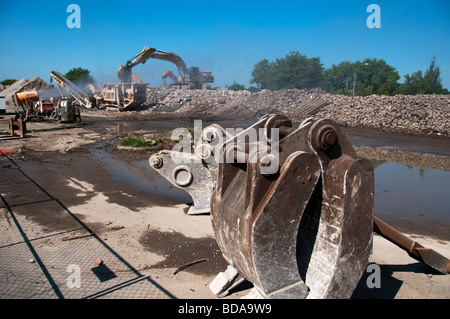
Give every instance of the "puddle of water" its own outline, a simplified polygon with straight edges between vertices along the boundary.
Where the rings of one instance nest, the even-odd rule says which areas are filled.
[[[406,151],[414,152],[450,156],[450,138],[445,136],[425,135],[391,134],[374,130],[363,128],[342,127],[344,133],[352,145],[357,146],[384,147]]]
[[[423,170],[416,167],[403,165],[389,162],[378,162],[372,161],[375,168],[375,194],[374,215],[388,222],[397,222],[413,224],[423,224],[427,223],[429,228],[434,226],[439,227],[450,225],[450,206],[449,202],[450,196],[450,172],[435,170]]]
[[[435,170],[422,170],[416,167],[383,161],[371,161],[375,169],[375,192],[374,215],[391,224],[401,231],[411,232],[432,233],[440,237],[450,238],[450,206],[447,202],[450,198],[450,172]],[[128,183],[138,189],[151,194],[173,199],[183,203],[191,203],[192,199],[187,192],[174,186],[154,170],[149,164],[148,160],[126,162],[116,159],[102,149],[94,148],[90,151],[95,158],[102,161],[115,180]],[[398,224],[407,227],[398,228]]]
[[[111,174],[115,180],[121,181],[129,184],[142,191],[155,195],[162,196],[178,200],[184,203],[191,203],[192,199],[187,192],[174,186],[154,170],[149,164],[148,160],[144,160],[127,162],[115,159],[103,149],[91,149],[91,153],[95,159],[100,160],[104,163],[105,167]]]

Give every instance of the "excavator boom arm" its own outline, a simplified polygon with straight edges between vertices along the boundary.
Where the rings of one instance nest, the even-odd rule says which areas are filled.
[[[157,59],[174,63],[177,67],[178,70],[181,76],[185,75],[184,74],[186,69],[186,65],[182,58],[176,54],[170,52],[166,52],[158,50],[155,50],[157,51],[153,54],[152,54],[151,58]]]
[[[183,77],[186,67],[186,65],[182,58],[176,54],[159,50],[149,47],[145,47],[144,49],[130,60],[127,61],[122,67],[122,64],[119,68],[118,76],[119,82],[131,83],[132,75],[132,68],[142,63],[143,65],[147,60],[151,58],[162,60],[174,63],[177,67],[181,77]]]

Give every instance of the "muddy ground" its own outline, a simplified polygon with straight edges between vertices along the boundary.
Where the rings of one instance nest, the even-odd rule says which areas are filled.
[[[188,215],[190,196],[149,173],[148,158],[159,149],[132,151],[116,148],[120,139],[129,135],[164,134],[178,127],[193,127],[193,122],[188,118],[166,119],[155,119],[150,116],[133,120],[129,115],[102,111],[82,112],[82,125],[64,124],[47,120],[43,121],[35,119],[27,123],[29,132],[26,138],[11,138],[5,135],[0,136],[0,150],[14,150],[9,156],[24,172],[50,194],[62,203],[124,259],[143,274],[148,274],[161,286],[177,298],[217,298],[207,287],[218,272],[225,270],[227,265],[215,240],[209,215]],[[424,298],[450,298],[450,276],[444,276],[411,258],[402,250],[378,236],[374,236],[374,251],[371,261],[381,266],[381,288],[367,288],[366,281],[368,274],[364,274],[353,298],[395,298],[399,299]],[[427,139],[426,145],[432,145],[441,152],[414,149],[398,150],[386,145],[362,146],[355,147],[362,156],[373,158],[403,161],[415,166],[434,167],[446,170],[450,167],[449,139],[442,137],[420,137],[408,135],[398,135],[406,140]],[[445,256],[450,257],[450,241],[447,230],[434,234],[431,228],[420,233],[409,231],[406,226],[400,229],[425,246],[436,250]],[[203,122],[203,127],[216,122],[224,127],[247,127],[252,122],[212,118]],[[252,285],[245,283],[236,289],[226,298],[240,298],[248,292]],[[0,133],[8,130],[7,121],[11,115],[0,116]],[[36,226],[49,230],[62,226],[47,221],[44,226],[36,219]],[[193,261],[202,261],[175,273],[178,268]],[[346,133],[358,135],[358,130],[346,128]],[[377,130],[381,140],[392,138]],[[33,221],[33,213],[22,211],[27,218]]]

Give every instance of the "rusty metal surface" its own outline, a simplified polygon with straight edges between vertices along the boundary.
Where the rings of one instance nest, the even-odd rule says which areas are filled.
[[[308,118],[296,127],[288,117],[281,115],[266,115],[253,125],[235,134],[230,134],[216,124],[207,127],[202,133],[193,153],[175,153],[166,150],[150,157],[150,165],[175,185],[188,191],[194,201],[190,214],[211,212],[211,219],[217,242],[229,266],[211,282],[210,289],[219,297],[225,296],[229,290],[245,278],[255,286],[245,298],[350,298],[372,254],[372,233],[376,232],[408,252],[410,256],[447,275],[450,270],[450,261],[435,251],[424,247],[373,216],[374,194],[374,169],[368,160],[358,158],[350,143],[335,123],[328,119]],[[177,163],[181,158],[188,159],[183,165]],[[217,139],[222,134],[226,139]]]
[[[422,263],[427,265],[444,274],[450,274],[450,260],[437,252],[435,250],[424,247],[420,244],[401,233],[383,221],[376,217],[374,217],[374,232],[378,234],[406,251],[408,255]]]
[[[17,121],[15,121],[11,118],[8,123],[9,123],[9,129],[8,133],[13,137],[17,134],[16,133],[22,138],[25,137],[27,129],[26,128],[26,123],[25,121],[21,119]]]
[[[216,183],[217,165],[216,161],[210,160],[214,156],[215,148],[214,140],[222,134],[229,137],[223,128],[215,124],[204,128],[195,149],[191,152],[178,152],[165,150],[151,156],[149,160],[150,166],[169,181],[175,186],[188,192],[194,202],[187,213],[192,215],[210,213],[210,199]]]
[[[373,169],[369,162],[357,158],[350,144],[333,122],[328,120],[307,119],[297,128],[293,128],[288,118],[277,115],[264,117],[249,129],[263,128],[268,130],[277,126],[283,134],[279,141],[279,170],[273,174],[262,174],[261,169],[264,165],[261,159],[256,162],[236,163],[222,162],[218,167],[217,185],[211,197],[211,211],[213,227],[224,258],[245,278],[250,281],[263,298],[347,298],[351,296],[370,257],[372,249],[373,199]],[[223,146],[223,157],[227,156],[227,148]],[[238,139],[240,134],[246,135],[246,130],[233,138]]]

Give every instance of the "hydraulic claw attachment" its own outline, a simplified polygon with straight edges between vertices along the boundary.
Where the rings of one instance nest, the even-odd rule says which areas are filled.
[[[176,186],[185,189],[192,197],[194,204],[189,213],[194,214],[210,212],[216,239],[229,266],[227,272],[219,274],[209,287],[217,294],[223,296],[237,278],[244,278],[253,283],[255,287],[251,297],[260,296],[267,298],[347,298],[352,294],[369,260],[372,249],[373,198],[373,168],[367,160],[359,159],[338,126],[326,119],[307,119],[299,127],[293,127],[291,120],[283,115],[266,115],[247,129],[231,133],[216,125],[205,127],[193,153],[163,151],[150,157],[150,165]]]
[[[211,216],[216,238],[224,257],[230,266],[227,271],[237,273],[254,284],[251,297],[278,298],[346,298],[350,297],[368,263],[372,250],[373,199],[373,167],[367,160],[359,159],[346,138],[332,121],[325,119],[307,119],[298,127],[293,127],[289,118],[273,114],[233,137],[238,152],[243,152],[245,161],[241,163],[227,161],[229,146],[222,147],[221,161],[218,167],[217,184],[211,198]],[[259,132],[258,141],[264,140],[261,135],[266,135],[267,147],[247,146],[248,152],[239,147],[239,140],[245,140],[244,136]],[[220,283],[226,273],[222,273],[211,283],[210,288],[218,294],[223,293]],[[274,165],[276,169],[267,170]]]
[[[226,131],[218,125],[212,125],[205,128],[191,153],[191,143],[187,144],[184,152],[163,151],[150,157],[150,165],[157,171],[176,186],[185,189],[195,201],[188,214],[210,213],[216,240],[229,267],[211,282],[210,288],[218,297],[223,297],[235,286],[245,279],[251,282],[254,287],[246,298],[350,298],[368,263],[372,253],[372,234],[376,232],[404,249],[414,258],[444,273],[449,273],[449,260],[430,249],[425,248],[373,216],[374,196],[374,175],[373,168],[369,161],[358,157],[347,139],[336,124],[328,119],[310,118],[295,126],[288,117],[281,115],[266,115],[253,125],[243,130]]]

